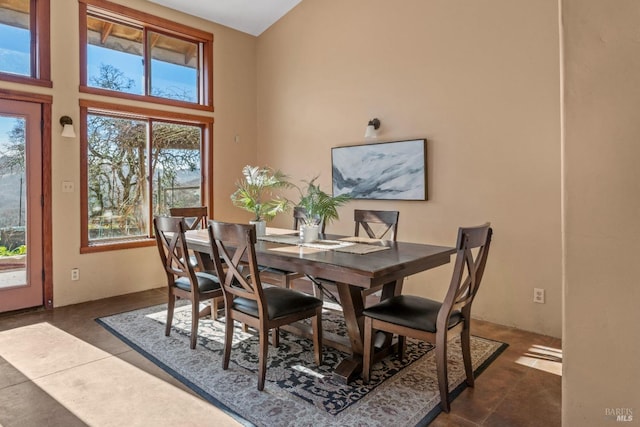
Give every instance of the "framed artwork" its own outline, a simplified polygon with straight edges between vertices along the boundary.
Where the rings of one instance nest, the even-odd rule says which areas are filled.
[[[333,195],[347,194],[356,199],[393,200],[427,200],[426,161],[426,139],[421,139],[379,143],[362,145],[338,147],[332,147],[332,177]]]

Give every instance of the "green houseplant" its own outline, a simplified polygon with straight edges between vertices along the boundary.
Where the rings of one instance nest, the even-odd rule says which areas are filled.
[[[311,241],[317,239],[319,228],[321,223],[327,224],[334,220],[340,219],[336,209],[351,199],[348,195],[344,194],[336,196],[332,196],[322,190],[316,182],[317,176],[306,182],[306,187],[304,191],[300,190],[300,199],[297,206],[303,208],[305,212],[304,224],[302,231],[304,241]]]
[[[236,191],[231,195],[231,199],[234,205],[250,212],[254,214],[254,218],[251,223],[255,223],[258,235],[263,235],[266,225],[266,221],[271,221],[277,214],[288,210],[290,201],[276,194],[277,190],[291,187],[293,185],[287,180],[287,176],[283,172],[264,166],[254,166],[246,165],[242,171],[244,178],[236,182]]]

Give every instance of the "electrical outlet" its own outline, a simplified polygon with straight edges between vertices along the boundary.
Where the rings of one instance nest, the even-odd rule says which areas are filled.
[[[74,281],[78,281],[79,279],[79,269],[77,268],[73,268],[71,271],[71,280]]]
[[[533,301],[535,303],[545,304],[545,290],[541,288],[534,288],[534,292]]]

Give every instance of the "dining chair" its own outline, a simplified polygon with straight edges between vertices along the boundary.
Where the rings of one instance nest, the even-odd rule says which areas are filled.
[[[204,229],[207,227],[208,213],[208,208],[205,206],[199,206],[195,207],[174,207],[169,209],[170,216],[175,217],[183,217],[188,230]],[[189,259],[196,270],[203,270],[202,254],[196,252],[195,254],[190,254]]]
[[[277,346],[278,327],[311,317],[315,364],[320,365],[322,361],[322,301],[312,296],[294,290],[274,286],[263,287],[259,273],[255,250],[256,234],[254,225],[237,224],[209,221],[208,230],[213,258],[223,290],[225,307],[225,339],[223,357],[223,370],[228,369],[235,321],[241,322],[258,330],[259,340],[258,390],[264,390],[266,371],[266,363],[268,352],[268,332],[273,329],[275,346]],[[226,264],[226,271],[222,265],[221,258]]]
[[[299,231],[299,227],[307,220],[307,216],[306,209],[300,206],[296,206],[293,210],[293,216],[294,220],[293,225],[293,229]],[[324,220],[321,220],[320,225],[320,233],[325,234],[325,226],[326,224]]]
[[[354,209],[354,219],[355,225],[354,236],[359,238],[360,228],[366,232],[368,238],[382,240],[387,240],[396,241],[399,219],[399,211],[373,210],[362,210]],[[363,290],[363,295],[365,298],[369,295],[375,293],[379,295],[380,287]]]
[[[447,413],[451,409],[448,390],[447,341],[459,335],[461,339],[461,345],[467,384],[471,387],[475,386],[472,365],[470,347],[470,335],[471,307],[478,290],[484,272],[492,236],[492,229],[488,223],[481,226],[459,228],[456,247],[456,257],[451,281],[443,302],[415,296],[405,295],[393,296],[364,310],[364,334],[363,379],[366,384],[370,382],[376,331],[384,331],[398,335],[398,358],[403,359],[406,348],[406,336],[435,344],[437,372],[442,409]]]
[[[354,209],[354,221],[355,225],[354,236],[359,238],[361,228],[365,231],[368,238],[375,239],[383,239],[396,241],[399,217],[399,211],[371,210],[364,210]],[[332,301],[338,303],[336,298],[327,286],[335,286],[334,282],[307,276],[314,283],[314,296],[326,297]],[[374,293],[379,294],[381,286],[373,288],[362,290],[363,299]]]
[[[194,350],[197,340],[197,333],[200,315],[200,302],[212,298],[211,312],[213,317],[217,318],[218,301],[222,299],[223,293],[219,280],[215,272],[195,271],[192,265],[184,255],[187,251],[187,245],[185,237],[186,226],[182,217],[156,217],[153,221],[156,241],[161,261],[167,277],[168,303],[165,336],[170,335],[176,299],[181,298],[189,300],[191,304],[192,318],[190,347]]]
[[[205,206],[199,206],[197,207],[174,207],[169,209],[170,216],[177,217],[183,217],[189,230],[201,229],[205,229],[207,227],[208,213],[208,208]]]
[[[355,227],[354,236],[358,237],[361,228],[366,232],[368,237],[374,239],[383,239],[395,241],[398,227],[399,211],[366,210],[360,210],[356,209],[354,212],[354,217]],[[379,230],[374,230],[377,226],[381,226]]]
[[[262,282],[267,283],[286,288],[291,288],[291,285],[294,280],[304,277],[305,275],[301,273],[278,269],[266,266],[259,266],[261,278]],[[293,230],[299,230],[299,227],[306,217],[306,213],[304,208],[295,206],[293,210]],[[321,234],[325,232],[324,220],[320,226]]]

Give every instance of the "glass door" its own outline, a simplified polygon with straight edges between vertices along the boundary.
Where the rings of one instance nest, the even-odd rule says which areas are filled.
[[[18,101],[0,100],[0,312],[2,312],[43,305],[43,259],[42,236],[42,154],[41,104]]]

